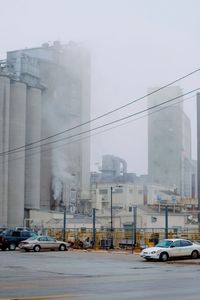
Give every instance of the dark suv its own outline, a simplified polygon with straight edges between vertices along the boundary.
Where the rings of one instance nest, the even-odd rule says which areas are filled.
[[[15,250],[18,245],[19,245],[21,241],[28,239],[29,237],[36,236],[36,235],[34,232],[26,230],[4,230],[0,235],[0,246],[1,250],[5,250],[7,249],[11,250]]]

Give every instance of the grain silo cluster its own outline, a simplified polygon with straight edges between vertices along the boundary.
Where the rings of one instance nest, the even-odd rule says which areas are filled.
[[[27,49],[8,52],[6,60],[0,61],[0,224],[10,226],[22,226],[25,219],[29,219],[30,211],[51,210],[59,211],[61,203],[67,205],[69,212],[75,212],[81,201],[88,197],[89,185],[90,157],[90,144],[89,139],[82,140],[77,138],[83,129],[78,125],[90,119],[90,58],[88,53],[83,47],[72,42],[64,46],[57,41],[53,45],[45,44],[38,48]],[[83,128],[89,130],[89,124]],[[75,127],[72,131],[65,130]],[[72,192],[75,196],[71,198]]]

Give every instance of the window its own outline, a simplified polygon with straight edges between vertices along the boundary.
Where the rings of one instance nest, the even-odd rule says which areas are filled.
[[[157,218],[153,216],[151,218],[151,222],[153,223],[157,222]]]
[[[50,237],[46,237],[47,241],[55,241],[55,238]]]
[[[123,193],[123,189],[121,188],[117,188],[119,189],[114,189],[114,191],[112,192],[117,193]]]
[[[46,241],[47,240],[46,237],[42,237],[38,238],[38,241]]]
[[[32,235],[30,233],[25,231],[26,232],[21,232],[21,236],[24,237],[30,237]]]
[[[100,191],[99,189],[99,194],[104,195],[108,193],[107,189],[101,189]]]
[[[182,245],[181,246],[181,241],[179,239],[177,242],[176,240],[173,244],[174,247],[181,247]]]
[[[13,231],[12,236],[19,237],[20,237],[20,231]]]
[[[184,247],[188,246],[192,246],[192,242],[185,240],[181,240],[181,246]]]

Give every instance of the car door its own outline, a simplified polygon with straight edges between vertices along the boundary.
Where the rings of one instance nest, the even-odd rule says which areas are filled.
[[[48,248],[51,249],[56,249],[57,245],[56,246],[55,238],[54,238],[47,236],[46,239],[47,237]]]
[[[173,242],[170,247],[170,257],[176,257],[183,256],[182,250],[181,247],[181,241],[179,240],[177,240]]]
[[[40,245],[41,249],[48,249],[48,244],[46,236],[42,236],[38,238],[38,244]]]
[[[183,255],[184,256],[190,256],[194,248],[193,243],[191,241],[185,240],[181,240],[181,244]]]

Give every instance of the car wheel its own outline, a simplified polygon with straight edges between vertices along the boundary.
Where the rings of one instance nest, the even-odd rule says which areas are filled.
[[[164,262],[168,260],[169,258],[168,253],[164,252],[162,253],[161,253],[159,258],[160,260],[160,261]]]
[[[35,251],[33,252],[40,252],[41,247],[39,245],[35,245],[37,246],[34,246],[33,250]]]
[[[60,252],[61,251],[65,251],[66,250],[66,246],[63,244],[62,243],[59,247]]]
[[[191,258],[196,259],[197,259],[199,255],[198,252],[199,251],[194,250],[191,254]]]
[[[9,246],[9,250],[12,251],[14,251],[16,249],[16,245],[13,243],[12,242]]]

